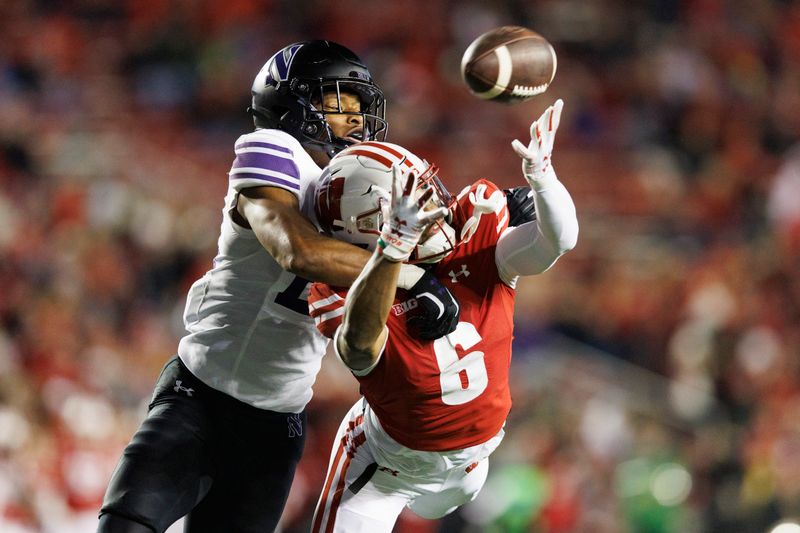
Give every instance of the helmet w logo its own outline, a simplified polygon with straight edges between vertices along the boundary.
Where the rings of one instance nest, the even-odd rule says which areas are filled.
[[[273,64],[269,74],[277,81],[287,81],[289,76],[289,70],[296,54],[303,45],[293,45],[283,49],[273,56]]]

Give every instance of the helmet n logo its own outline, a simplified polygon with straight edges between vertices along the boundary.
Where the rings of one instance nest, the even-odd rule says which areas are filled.
[[[272,68],[270,68],[270,76],[277,81],[287,81],[292,62],[296,54],[303,45],[292,45],[294,46],[287,47],[277,53],[273,57],[273,61]]]

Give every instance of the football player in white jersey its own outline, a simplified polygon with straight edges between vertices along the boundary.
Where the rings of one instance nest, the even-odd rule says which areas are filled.
[[[384,96],[359,58],[345,47],[328,41],[307,41],[284,47],[266,63],[253,82],[251,111],[257,129],[237,139],[218,245],[212,269],[190,287],[184,317],[187,333],[180,341],[177,355],[166,364],[157,383],[146,419],[128,445],[110,482],[100,514],[99,532],[160,533],[186,514],[186,532],[269,532],[275,529],[285,503],[305,437],[305,408],[328,341],[308,315],[307,295],[309,280],[349,287],[369,259],[370,252],[320,234],[312,222],[314,190],[322,168],[339,151],[361,140],[382,140],[386,133]],[[436,278],[416,266],[405,265],[398,285],[417,295],[428,312],[407,325],[422,339],[434,339],[453,331],[458,321],[459,307],[452,295]]]

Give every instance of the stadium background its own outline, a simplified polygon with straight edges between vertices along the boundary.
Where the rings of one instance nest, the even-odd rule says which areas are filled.
[[[306,38],[330,38],[361,54],[389,99],[390,138],[437,162],[452,190],[485,176],[505,187],[522,183],[519,161],[508,145],[558,96],[566,103],[553,161],[560,177],[574,196],[581,226],[580,244],[549,272],[519,284],[513,406],[506,440],[492,460],[492,475],[479,500],[443,522],[422,522],[404,514],[396,530],[403,532],[761,532],[800,514],[800,144],[800,3],[795,1],[695,0],[434,1],[122,0],[3,0],[0,16],[0,527],[7,532],[91,532],[106,483],[120,452],[141,419],[157,372],[176,347],[186,288],[211,265],[234,139],[252,127],[244,112],[253,75],[275,49]],[[534,27],[554,43],[560,60],[558,74],[547,94],[509,108],[470,97],[458,77],[459,56],[473,38],[489,28],[510,23]],[[334,427],[355,396],[354,380],[329,360],[315,388],[308,444],[286,513],[284,532],[305,531],[324,473]]]

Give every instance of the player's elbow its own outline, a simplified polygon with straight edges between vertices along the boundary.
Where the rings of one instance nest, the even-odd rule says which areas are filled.
[[[376,348],[378,337],[367,333],[361,328],[343,326],[340,339],[338,344],[341,357],[348,367],[354,370],[362,370],[371,367],[377,359],[379,352]]]
[[[311,247],[301,238],[296,237],[294,238],[288,237],[284,246],[280,246],[273,257],[283,270],[285,270],[295,275],[309,279],[317,279],[313,274],[317,271],[315,267],[317,261]]]
[[[529,261],[515,269],[517,275],[521,275],[525,276],[541,274],[547,271],[565,254],[574,248],[577,244],[577,226],[574,232],[564,232],[557,238],[550,241],[546,244],[543,244],[533,256],[529,257]]]
[[[577,244],[579,229],[577,219],[573,218],[570,222],[564,224],[553,243],[553,247],[557,257],[559,257],[573,249],[574,249]]]
[[[274,258],[281,268],[286,271],[297,276],[304,277],[306,272],[305,263],[304,259],[297,254],[290,251],[275,255]]]
[[[262,245],[283,270],[308,279],[316,279],[307,276],[308,272],[313,272],[319,262],[318,255],[315,251],[314,241],[317,237],[316,231],[302,215],[293,208],[278,204],[274,202],[265,206],[261,204],[251,202],[246,210],[247,219]]]
[[[576,247],[578,239],[578,228],[576,223],[574,230],[564,235],[559,240],[557,248],[559,256],[564,254],[570,251]]]
[[[377,336],[373,335],[369,332],[365,331],[365,328],[351,327],[344,327],[342,334],[342,339],[350,351],[363,356],[371,351],[376,341]]]

